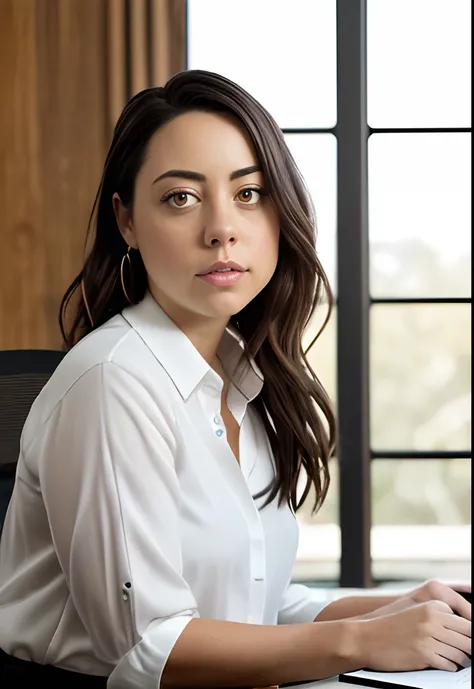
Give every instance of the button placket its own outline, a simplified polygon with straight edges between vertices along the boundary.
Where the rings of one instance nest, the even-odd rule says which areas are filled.
[[[214,424],[220,426],[222,422],[221,423],[221,418],[218,414],[214,414],[213,420]],[[215,432],[215,433],[217,437],[221,437],[223,436],[225,432],[223,428],[218,428]]]
[[[222,419],[220,415],[220,408],[218,407],[213,409],[214,414],[213,412],[212,422],[215,426],[219,426],[215,432],[216,436],[220,438],[224,435],[225,431],[222,427],[223,424]]]
[[[201,400],[203,411],[204,411],[209,422],[213,428],[215,434],[218,438],[222,438],[225,434],[225,430],[223,427],[223,422],[220,413],[220,401],[219,399],[221,392],[218,387],[212,384],[207,383],[202,386],[202,395]]]
[[[234,496],[244,517],[247,526],[250,543],[249,562],[249,576],[247,594],[248,607],[247,616],[248,621],[252,620],[256,624],[262,624],[264,619],[267,586],[266,571],[266,548],[265,537],[260,515],[248,487],[246,480],[238,463],[234,461],[219,462],[219,467],[225,478],[232,484]],[[223,442],[226,438],[226,431],[224,421],[221,414],[220,399],[221,391],[206,383],[202,388],[201,408],[204,413],[203,420],[212,428],[216,438]],[[232,411],[238,420],[240,427],[247,411],[247,401],[241,394],[237,396],[234,390],[234,396],[231,400]]]
[[[251,578],[249,596],[249,621],[258,624],[262,623],[264,614],[267,584],[266,579],[266,549],[262,523],[258,510],[255,510],[254,517],[250,525],[250,574]]]

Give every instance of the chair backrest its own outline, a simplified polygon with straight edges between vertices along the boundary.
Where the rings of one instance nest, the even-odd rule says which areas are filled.
[[[65,352],[45,350],[10,350],[0,352],[0,535],[13,488],[20,444],[20,438],[23,426],[32,404],[65,354]]]

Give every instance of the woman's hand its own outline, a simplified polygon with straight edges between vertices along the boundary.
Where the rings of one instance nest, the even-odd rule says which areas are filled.
[[[458,592],[471,592],[471,586],[456,586],[457,591],[454,588],[436,580],[429,580],[420,586],[396,598],[392,603],[376,609],[369,613],[359,616],[358,619],[365,620],[375,619],[381,616],[401,612],[417,604],[432,601],[439,601],[448,605],[451,610],[467,620],[471,621],[471,604]]]
[[[471,653],[471,622],[463,616],[454,615],[452,610],[446,603],[436,600],[426,602],[409,604],[404,610],[360,621],[360,639],[364,666],[375,670],[386,671],[400,671],[419,670],[427,668],[454,671],[460,666],[466,666],[470,662],[468,657]]]
[[[457,591],[451,586],[435,580],[430,580],[400,598],[416,604],[436,600],[440,601],[448,605],[452,611],[470,621],[471,619],[471,604],[462,596],[460,592],[471,592],[471,586],[456,586]]]

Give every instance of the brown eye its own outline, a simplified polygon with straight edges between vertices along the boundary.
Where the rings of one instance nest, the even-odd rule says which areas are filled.
[[[175,208],[184,208],[189,207],[196,204],[198,200],[192,195],[186,192],[179,192],[173,194],[169,196],[165,199],[166,203]]]
[[[247,205],[252,205],[256,203],[260,200],[261,194],[258,190],[252,189],[246,188],[248,189],[242,189],[237,195],[238,200]]]

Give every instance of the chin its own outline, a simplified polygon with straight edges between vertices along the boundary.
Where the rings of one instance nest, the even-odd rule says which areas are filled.
[[[229,320],[233,316],[238,313],[250,303],[251,298],[245,299],[235,294],[228,294],[226,295],[217,295],[218,299],[213,299],[211,303],[206,304],[203,310],[209,317]]]

